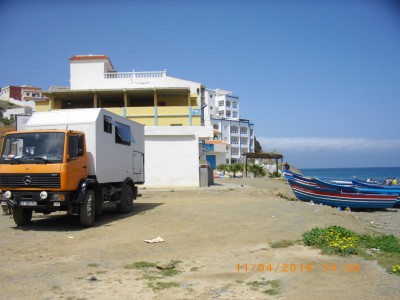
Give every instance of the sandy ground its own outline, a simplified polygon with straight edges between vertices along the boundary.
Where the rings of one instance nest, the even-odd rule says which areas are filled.
[[[218,179],[213,187],[187,190],[141,190],[143,197],[136,199],[133,213],[125,215],[117,214],[113,207],[108,208],[92,228],[82,229],[75,218],[60,214],[46,216],[34,214],[32,225],[21,228],[16,227],[12,219],[7,216],[0,216],[1,242],[0,284],[1,288],[0,299],[232,299],[399,299],[400,277],[389,274],[374,261],[366,261],[358,257],[322,256],[318,250],[300,245],[284,248],[272,248],[271,243],[283,240],[300,240],[302,233],[315,227],[339,225],[361,233],[375,231],[390,233],[400,237],[400,215],[398,209],[374,211],[343,212],[334,208],[289,201],[276,196],[277,192],[290,194],[290,189],[284,181],[273,179]],[[161,263],[175,261],[178,274],[167,276],[153,267],[141,270],[130,267],[136,262]],[[166,242],[149,244],[143,241],[161,236]],[[329,269],[333,263],[335,271]]]

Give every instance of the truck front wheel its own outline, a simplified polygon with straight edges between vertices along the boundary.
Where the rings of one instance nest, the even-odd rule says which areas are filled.
[[[80,221],[80,225],[86,227],[90,227],[94,223],[95,217],[95,194],[93,190],[87,190],[85,194],[84,198],[81,204],[80,205],[79,215]]]
[[[14,221],[18,226],[27,225],[31,222],[32,216],[32,209],[24,209],[16,207],[14,208],[13,209],[13,217]]]
[[[120,203],[117,204],[117,208],[119,212],[124,213],[128,213],[132,211],[133,210],[133,206],[134,194],[131,186],[127,184],[125,185],[124,185],[121,192],[121,196]]]

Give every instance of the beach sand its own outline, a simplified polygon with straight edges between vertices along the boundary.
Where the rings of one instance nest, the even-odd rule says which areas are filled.
[[[1,299],[217,299],[398,299],[400,277],[389,274],[374,261],[368,261],[356,256],[345,257],[322,255],[319,250],[297,244],[287,248],[271,248],[272,243],[284,240],[300,240],[303,233],[313,228],[339,225],[360,233],[381,232],[400,236],[400,209],[374,210],[351,212],[339,211],[335,208],[282,199],[277,194],[293,195],[286,181],[277,179],[234,179],[215,179],[216,185],[206,188],[174,190],[140,190],[143,196],[137,199],[132,213],[125,215],[118,214],[113,207],[108,208],[92,228],[80,228],[77,219],[61,213],[49,215],[34,214],[32,224],[18,229],[10,216],[1,216],[0,221],[1,235],[0,239],[2,258],[0,265]],[[176,271],[159,271],[155,266],[139,270],[132,265],[137,262],[164,263],[174,261]],[[161,237],[165,242],[147,243],[143,240]]]

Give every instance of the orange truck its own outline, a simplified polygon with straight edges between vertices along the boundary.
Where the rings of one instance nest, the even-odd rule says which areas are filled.
[[[0,176],[1,206],[11,208],[15,223],[20,226],[26,225],[31,222],[33,212],[47,214],[57,211],[65,211],[69,214],[79,216],[80,225],[88,227],[94,223],[96,216],[101,216],[104,203],[115,203],[119,212],[126,213],[132,211],[134,199],[139,195],[137,185],[144,183],[144,126],[103,109],[102,108],[62,110],[34,113],[27,123],[27,130],[7,133],[4,138],[0,162]]]

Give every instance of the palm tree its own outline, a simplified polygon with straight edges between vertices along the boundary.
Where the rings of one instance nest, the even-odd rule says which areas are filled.
[[[248,166],[248,170],[254,174],[254,177],[262,177],[266,176],[266,171],[263,166],[255,164],[252,164]]]
[[[243,171],[243,164],[242,164],[237,163],[233,164],[226,166],[228,167],[228,171],[233,173],[233,177],[236,177],[236,173],[240,171]]]
[[[226,171],[227,169],[227,165],[223,164],[218,164],[220,165],[217,165],[216,169],[218,170],[222,173]]]

